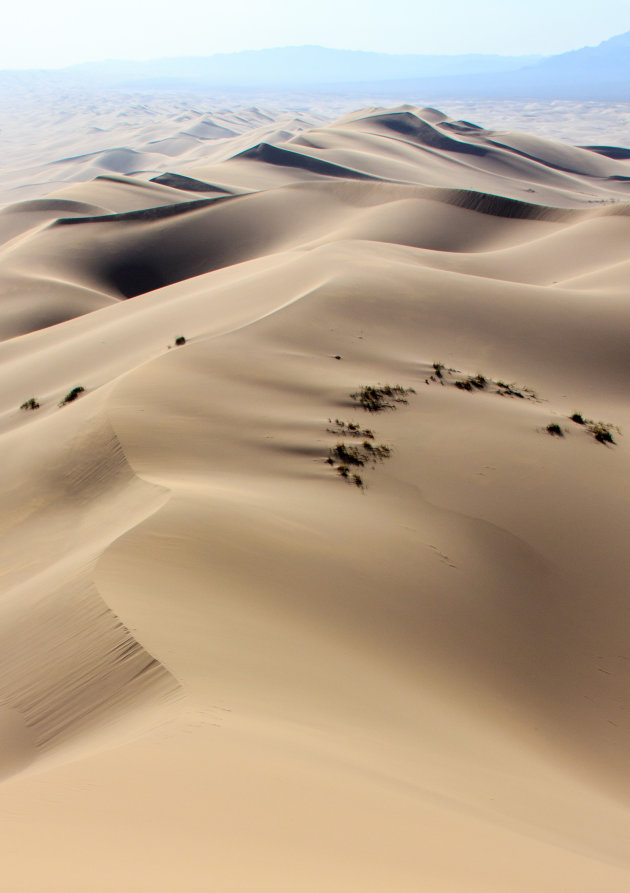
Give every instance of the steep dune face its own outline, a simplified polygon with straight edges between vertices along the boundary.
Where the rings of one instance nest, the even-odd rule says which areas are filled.
[[[198,140],[232,142],[232,155],[161,174],[102,178],[2,212],[8,239],[0,249],[2,523],[0,754],[4,803],[15,819],[5,830],[4,870],[12,888],[41,892],[53,876],[65,891],[110,891],[124,877],[139,890],[463,891],[626,891],[630,882],[627,768],[630,671],[627,528],[628,337],[627,260],[630,214],[621,178],[630,175],[627,159],[514,134],[491,133],[433,110],[367,110],[280,141],[259,140],[247,148],[211,119],[192,133]],[[58,406],[79,385],[78,398]]]

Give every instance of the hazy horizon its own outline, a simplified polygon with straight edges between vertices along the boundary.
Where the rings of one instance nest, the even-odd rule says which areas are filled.
[[[115,61],[136,61],[184,56],[200,56],[303,45],[399,55],[551,55],[594,45],[630,29],[630,15],[626,0],[607,0],[595,6],[586,0],[546,2],[539,0],[514,0],[508,8],[494,0],[482,0],[473,6],[462,0],[455,0],[442,8],[420,5],[410,0],[392,0],[387,10],[400,27],[383,30],[381,7],[373,0],[366,0],[359,11],[325,0],[318,5],[316,18],[304,0],[297,0],[288,12],[246,0],[237,7],[207,8],[197,0],[183,0],[178,5],[178,18],[173,18],[171,5],[162,0],[127,3],[111,0],[105,17],[90,14],[78,0],[62,0],[54,6],[35,0],[31,4],[11,7],[5,14],[5,26],[0,37],[2,70],[57,69],[88,62]]]

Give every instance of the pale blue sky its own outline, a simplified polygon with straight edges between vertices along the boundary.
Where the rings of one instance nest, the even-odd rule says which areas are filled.
[[[59,67],[77,62],[117,58],[140,59],[174,55],[198,55],[290,45],[317,44],[332,47],[402,53],[454,54],[468,52],[512,54],[555,53],[593,44],[630,29],[630,0],[449,0],[443,3],[438,0],[293,0],[289,2],[246,0],[110,0],[94,4],[81,0],[14,0],[3,12],[0,34],[0,68]]]

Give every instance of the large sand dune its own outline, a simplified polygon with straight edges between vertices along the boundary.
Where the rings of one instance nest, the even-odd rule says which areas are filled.
[[[630,885],[628,756],[630,671],[628,410],[630,159],[622,152],[580,148],[539,136],[487,130],[427,108],[365,109],[327,124],[252,110],[181,122],[181,134],[165,139],[146,122],[145,145],[64,155],[59,183],[38,161],[32,200],[23,192],[0,212],[1,541],[0,662],[1,877],[11,893],[143,891],[430,891],[434,893],[625,893]],[[356,397],[364,386],[374,386],[385,407],[368,413]],[[77,386],[78,399],[58,405]]]

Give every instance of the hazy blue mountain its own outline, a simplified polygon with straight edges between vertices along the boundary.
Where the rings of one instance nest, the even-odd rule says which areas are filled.
[[[152,81],[196,83],[200,86],[269,87],[320,86],[339,83],[354,83],[370,80],[380,81],[513,70],[539,61],[542,56],[461,55],[457,56],[399,55],[371,52],[339,50],[316,46],[302,46],[259,50],[199,57],[168,58],[136,62],[110,61],[77,65],[64,70],[67,75],[127,84]]]
[[[242,90],[343,92],[357,94],[369,92],[377,96],[410,100],[419,97],[424,101],[444,97],[475,98],[509,98],[630,100],[630,31],[593,46],[553,56],[447,55],[404,55],[332,49],[316,46],[288,47],[197,57],[166,58],[146,61],[107,61],[77,65],[55,71],[0,71],[0,87],[6,89],[44,84],[50,87],[89,87],[149,90],[210,90],[214,88]]]
[[[473,73],[465,77],[452,76],[402,80],[387,84],[385,92],[403,95],[418,91],[438,96],[517,98],[545,98],[590,99],[630,101],[630,31],[609,39],[594,47],[588,47],[545,58],[535,64],[499,74]],[[369,86],[378,90],[385,90],[385,85],[373,82]]]

